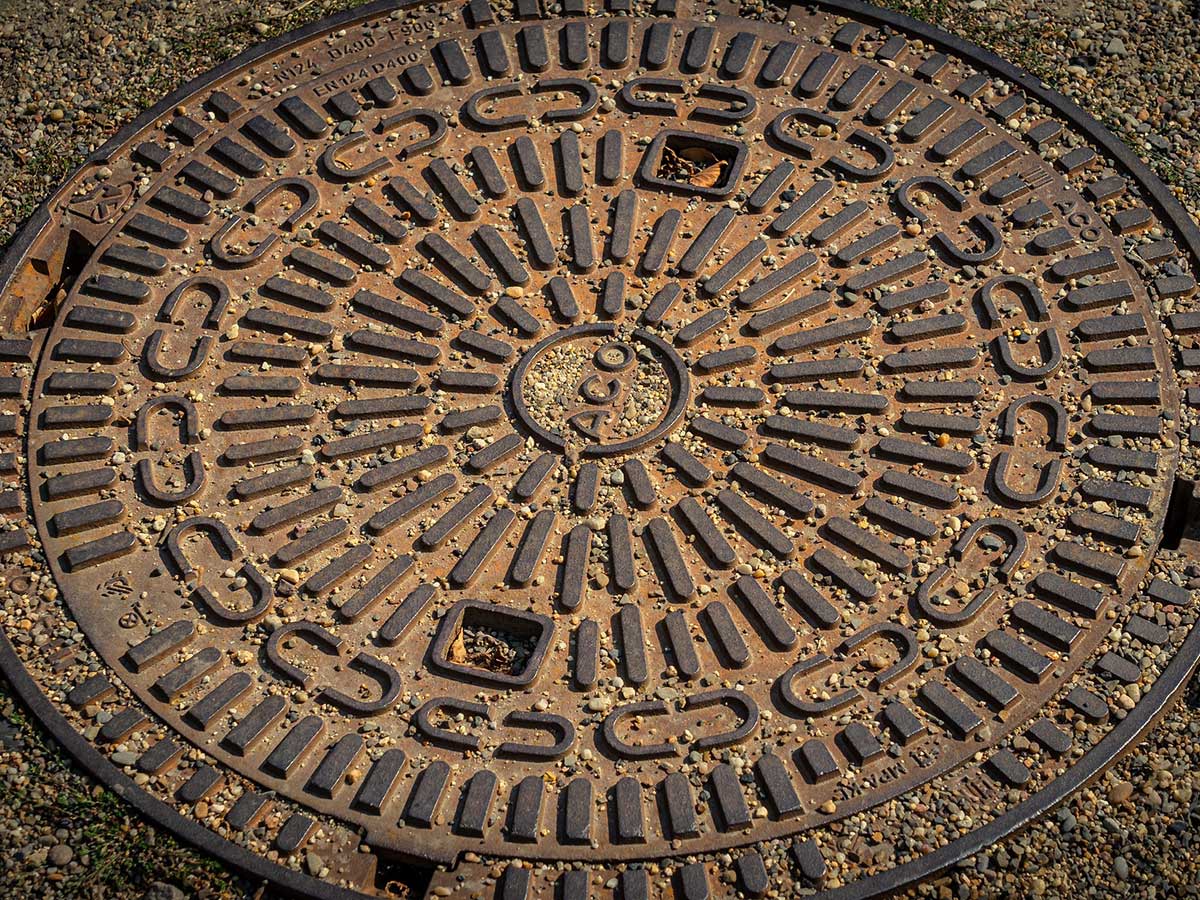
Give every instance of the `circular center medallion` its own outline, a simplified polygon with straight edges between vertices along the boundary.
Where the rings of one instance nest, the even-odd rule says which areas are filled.
[[[510,395],[517,414],[526,427],[548,445],[583,456],[609,456],[634,450],[666,434],[679,421],[687,406],[689,389],[688,369],[675,351],[662,338],[644,329],[622,329],[610,324],[586,324],[554,333],[527,351],[514,370]]]

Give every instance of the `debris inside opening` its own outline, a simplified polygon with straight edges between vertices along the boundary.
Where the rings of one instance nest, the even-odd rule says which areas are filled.
[[[537,643],[537,636],[533,634],[523,634],[490,625],[486,625],[476,619],[468,612],[450,645],[447,656],[450,662],[505,675],[519,676],[528,664]]]

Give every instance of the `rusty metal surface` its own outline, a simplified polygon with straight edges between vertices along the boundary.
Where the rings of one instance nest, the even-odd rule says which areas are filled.
[[[954,799],[968,808],[965,832],[1054,778],[1059,755],[1097,740],[1131,683],[1149,688],[1191,624],[1187,511],[1189,410],[1181,403],[1194,282],[1168,222],[1050,109],[917,39],[801,8],[751,21],[724,7],[541,11],[474,4],[369,13],[224,73],[83,174],[20,259],[64,259],[70,240],[90,247],[31,342],[9,342],[23,468],[9,506],[28,510],[56,593],[43,597],[94,652],[68,706],[96,721],[94,740],[151,758],[158,787],[186,810],[217,792],[194,781],[209,769],[241,787],[205,821],[219,833],[295,855],[320,831],[343,884],[370,890],[377,855],[455,865],[465,858],[587,864],[618,877],[676,858],[679,896],[722,887],[720,854],[742,850],[736,883],[815,885],[846,832],[884,834],[840,861],[835,884],[872,876],[931,849],[887,839],[889,824]],[[4,308],[38,309],[48,293],[28,267],[9,282]],[[517,866],[505,891],[552,889]]]

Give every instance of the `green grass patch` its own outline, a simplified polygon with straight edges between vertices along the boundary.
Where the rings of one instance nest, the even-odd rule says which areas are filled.
[[[92,781],[80,771],[15,702],[3,713],[3,718],[19,731],[29,765],[26,785],[19,786],[0,781],[0,805],[10,809],[21,809],[40,821],[78,833],[70,842],[77,858],[87,855],[89,863],[78,872],[68,873],[55,892],[61,897],[93,897],[141,899],[150,884],[159,881],[173,884],[190,893],[206,888],[214,898],[245,897],[245,888],[219,862],[179,843],[173,837],[142,820],[122,798]],[[43,788],[35,794],[30,788],[36,784]],[[62,786],[54,796],[54,784]]]

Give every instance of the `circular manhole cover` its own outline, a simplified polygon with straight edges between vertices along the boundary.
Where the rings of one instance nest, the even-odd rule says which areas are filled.
[[[975,852],[1091,777],[1150,723],[1194,663],[1189,361],[1195,232],[1158,181],[1079,112],[997,60],[876,9],[827,5],[739,17],[733,4],[495,7],[468,5],[366,9],[255,50],[151,111],[58,191],[7,257],[3,309],[30,336],[6,342],[5,492],[8,667],[19,688],[74,752],[153,816],[241,866],[303,893],[382,892],[407,859],[441,864],[430,889],[473,896],[497,879],[505,897],[618,888],[618,895],[884,891]]]

